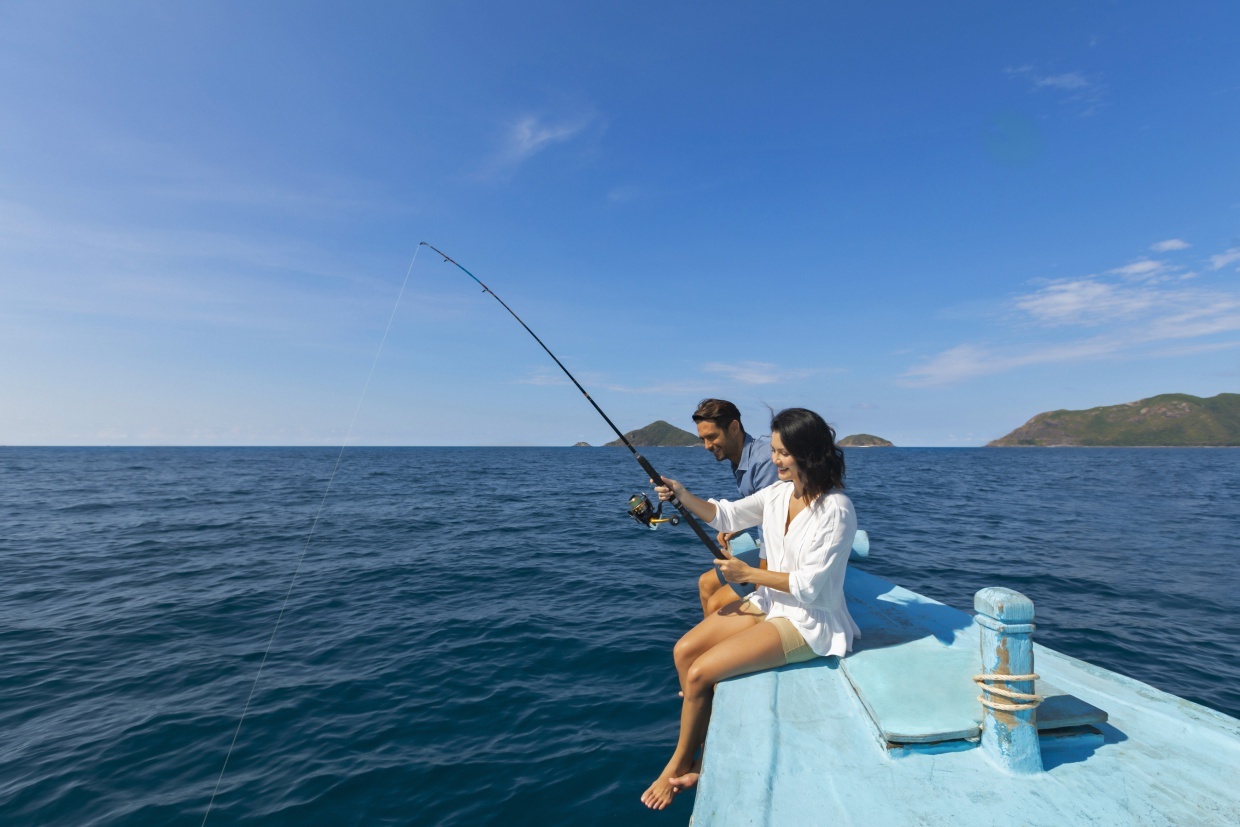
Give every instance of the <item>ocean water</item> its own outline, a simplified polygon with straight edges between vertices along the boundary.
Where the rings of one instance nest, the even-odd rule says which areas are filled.
[[[637,800],[673,747],[679,708],[669,646],[699,617],[694,580],[711,559],[686,526],[643,530],[624,515],[627,500],[645,481],[628,451],[605,449],[348,449],[326,497],[336,449],[0,448],[0,821],[7,825],[201,825],[247,699],[250,704],[206,823],[275,825],[684,824],[693,804],[688,793],[665,813],[649,813]],[[1207,449],[1055,450],[886,449],[849,451],[848,486],[874,550],[863,568],[964,610],[978,587],[1003,584],[1024,591],[1037,604],[1038,641],[1233,715],[1240,715],[1240,588],[1240,451]],[[650,449],[655,466],[703,494],[727,495],[731,475],[701,449]],[[270,642],[270,653],[251,699],[255,676]]]

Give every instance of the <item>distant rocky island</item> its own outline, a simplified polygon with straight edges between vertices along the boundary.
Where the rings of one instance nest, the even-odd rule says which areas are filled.
[[[1222,393],[1213,397],[1203,398],[1185,394],[1164,394],[1123,404],[1077,411],[1057,410],[1039,414],[1006,436],[988,443],[988,447],[1211,447],[1240,446],[1240,394]]]
[[[625,436],[632,445],[644,447],[691,447],[700,445],[701,441],[697,435],[676,427],[663,420],[658,420],[642,428],[625,433]],[[606,446],[624,446],[620,439],[606,443]]]
[[[893,443],[885,439],[869,434],[863,434],[848,435],[838,442],[839,447],[894,447]]]

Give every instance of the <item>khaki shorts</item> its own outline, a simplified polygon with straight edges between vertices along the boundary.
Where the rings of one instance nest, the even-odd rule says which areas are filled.
[[[794,624],[787,617],[777,617],[766,620],[774,626],[779,634],[785,655],[785,663],[788,664],[805,661],[817,657]]]
[[[785,664],[807,661],[819,656],[810,647],[794,624],[786,617],[769,618],[756,609],[750,601],[742,600],[739,608],[742,613],[763,617],[765,621],[771,623],[775,628],[779,635],[785,656]]]

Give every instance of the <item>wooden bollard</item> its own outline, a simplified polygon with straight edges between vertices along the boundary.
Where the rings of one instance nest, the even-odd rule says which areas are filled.
[[[1036,708],[1040,699],[1034,693],[1035,680],[1032,641],[1034,610],[1033,602],[1018,592],[1000,587],[990,587],[976,592],[974,601],[975,621],[979,627],[982,672],[974,678],[982,690],[979,700],[983,705],[982,747],[989,759],[998,766],[1013,773],[1024,774],[1041,772],[1043,768],[1036,724]]]

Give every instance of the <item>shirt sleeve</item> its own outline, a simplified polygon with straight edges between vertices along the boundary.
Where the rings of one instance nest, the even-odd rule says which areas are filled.
[[[717,508],[716,518],[708,524],[716,530],[729,533],[760,525],[765,509],[765,499],[760,491],[747,497],[734,501],[709,499]]]
[[[848,501],[841,503],[832,497],[821,506],[825,512],[819,518],[810,542],[810,547],[802,559],[801,565],[789,575],[789,593],[802,604],[812,604],[832,580],[831,570],[847,562],[856,530],[856,520]]]

